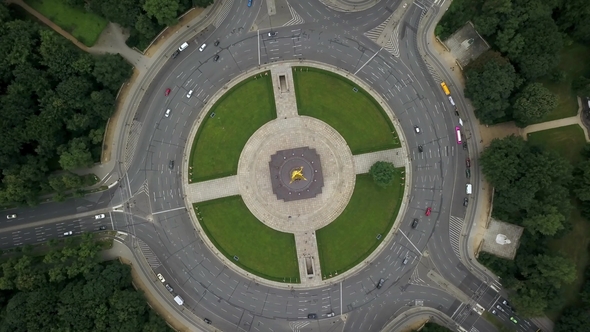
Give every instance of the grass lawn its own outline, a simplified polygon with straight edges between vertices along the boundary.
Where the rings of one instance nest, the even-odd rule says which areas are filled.
[[[562,82],[557,82],[546,79],[541,81],[550,91],[557,95],[559,99],[559,103],[556,109],[547,115],[543,120],[538,122],[543,122],[573,116],[577,114],[578,107],[577,98],[571,88],[572,81],[582,74],[590,74],[590,48],[581,44],[575,43],[571,45],[564,47],[560,55],[560,63],[558,67],[566,73],[566,79]]]
[[[192,168],[192,172],[189,176],[190,181],[197,182],[236,174],[241,151],[252,134],[266,123],[276,118],[276,110],[271,78],[266,72],[241,82],[225,94],[212,108],[209,115],[215,113],[215,117],[207,116],[201,125],[192,146],[189,164]]]
[[[402,200],[404,180],[397,176],[392,186],[382,188],[376,185],[369,174],[357,175],[355,188],[349,203],[341,215],[333,222],[316,232],[321,268],[324,278],[328,278],[336,273],[341,273],[353,267],[367,257],[379,244],[392,227],[396,217]],[[382,234],[381,240],[376,239],[377,234]],[[403,168],[397,170],[402,173]]]
[[[74,36],[80,42],[89,47],[93,46],[108,23],[106,19],[102,17],[84,10],[66,5],[62,0],[25,0],[26,3],[47,18],[60,27]]]
[[[532,133],[528,134],[527,140],[532,144],[541,146],[555,151],[570,161],[574,165],[582,159],[580,153],[586,143],[584,133],[582,129],[579,125],[571,125],[569,126],[561,127]]]
[[[357,87],[350,81],[339,75],[314,68],[302,67],[294,67],[293,74],[299,114],[317,118],[327,123],[339,132],[347,142],[353,154],[358,154],[393,148],[402,147],[392,124],[381,106],[365,91]],[[352,90],[356,87],[358,92]]]
[[[291,283],[299,283],[299,274],[294,235],[290,233],[283,233],[267,227],[251,214],[240,196],[232,196],[206,202],[194,204],[196,211],[201,214],[200,222],[201,226],[220,252],[233,262],[242,268],[256,275],[275,281]],[[234,255],[239,257],[238,261],[233,260]]]
[[[550,249],[564,253],[566,257],[572,260],[576,264],[577,278],[572,284],[564,285],[562,289],[565,305],[559,310],[547,312],[547,315],[553,320],[557,319],[565,307],[576,304],[580,301],[579,296],[580,289],[584,281],[584,271],[586,267],[590,262],[590,254],[588,250],[590,243],[590,223],[580,215],[580,207],[574,199],[572,199],[572,205],[575,207],[570,215],[570,222],[572,223],[573,229],[567,234],[561,238],[551,241],[549,245]]]
[[[576,269],[578,278],[572,284],[563,286],[562,290],[565,303],[564,307],[557,310],[547,312],[547,315],[553,320],[558,318],[563,308],[575,304],[579,301],[578,294],[584,280],[583,274],[586,267],[590,262],[590,255],[587,248],[590,246],[590,223],[580,215],[580,208],[575,199],[572,198],[572,204],[574,208],[571,213],[569,218],[573,228],[572,230],[561,238],[551,241],[549,245],[552,250],[563,253],[576,264]],[[566,158],[574,165],[582,159],[580,153],[585,143],[583,130],[577,125],[562,127],[529,134],[528,140],[535,144],[555,151]]]

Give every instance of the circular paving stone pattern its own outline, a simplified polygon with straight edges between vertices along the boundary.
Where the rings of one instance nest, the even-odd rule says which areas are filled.
[[[334,129],[322,121],[310,117],[300,116],[284,119],[278,119],[271,121],[260,128],[251,136],[241,153],[238,165],[238,174],[239,192],[245,203],[254,216],[269,227],[283,232],[296,233],[317,230],[327,225],[340,215],[348,203],[353,192],[356,179],[353,156],[343,137]],[[274,193],[270,170],[271,157],[285,150],[294,150],[308,148],[317,152],[323,178],[323,186],[315,197],[286,201],[278,198]],[[290,165],[305,168],[300,159],[296,164]],[[311,167],[311,159],[309,157],[307,166]],[[301,182],[298,186],[304,186]]]

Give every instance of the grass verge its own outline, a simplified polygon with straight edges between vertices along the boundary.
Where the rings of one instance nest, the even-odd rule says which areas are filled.
[[[323,278],[328,278],[341,273],[360,263],[364,259],[377,247],[393,225],[398,213],[403,196],[404,186],[404,181],[400,176],[396,176],[393,184],[385,189],[376,185],[369,174],[357,175],[354,191],[350,201],[342,214],[327,226],[316,232],[318,247]],[[381,240],[376,239],[378,234],[382,235]],[[397,170],[402,173],[403,168]]]
[[[294,283],[300,283],[296,252],[294,235],[290,233],[283,233],[272,229],[263,224],[251,214],[240,196],[232,196],[193,205],[198,215],[201,226],[209,238],[221,253],[244,270],[267,279],[281,282]],[[238,256],[239,260],[235,261],[234,256]]]
[[[590,73],[590,48],[578,43],[574,43],[563,48],[560,54],[560,62],[557,68],[565,73],[565,79],[561,81],[556,81],[552,79],[545,79],[541,81],[550,91],[558,96],[558,106],[543,119],[538,122],[544,122],[574,116],[577,114],[578,108],[577,96],[572,89],[572,81],[580,75]]]
[[[89,47],[93,46],[108,23],[106,19],[95,14],[87,12],[82,9],[66,5],[62,0],[25,0],[26,3],[47,18],[60,27],[74,36],[80,42]]]
[[[276,118],[276,109],[270,72],[266,72],[249,78],[235,86],[217,101],[199,128],[192,145],[189,163],[189,181],[194,182],[203,181],[236,174],[239,158],[242,150],[248,140],[256,130],[266,123]]]
[[[566,126],[530,133],[527,135],[527,139],[531,144],[539,146],[555,151],[567,159],[574,165],[582,159],[581,153],[586,143],[584,131],[578,124]]]
[[[353,154],[357,154],[401,147],[397,134],[391,122],[382,107],[365,91],[349,80],[337,74],[314,68],[304,67],[293,67],[293,74],[298,110],[299,114],[316,118],[325,122],[339,132],[347,142]],[[357,88],[357,93],[352,89]]]

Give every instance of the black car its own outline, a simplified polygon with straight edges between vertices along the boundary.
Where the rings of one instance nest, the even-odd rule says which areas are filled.
[[[219,55],[215,55],[213,59],[216,63],[219,59]]]
[[[463,205],[466,207],[468,206],[468,198],[466,197],[465,196]]]
[[[173,286],[171,286],[167,283],[166,282],[165,287],[171,294],[173,291],[174,291],[172,287]]]
[[[169,168],[172,169],[174,168],[174,164],[175,164],[174,160],[170,160],[169,163]]]
[[[172,58],[174,59],[181,53],[179,52],[181,51],[177,50],[172,54]]]
[[[308,319],[317,319],[317,314],[312,313],[307,315]]]
[[[217,39],[214,44],[214,46],[218,46],[220,43],[219,39],[218,41]]]
[[[106,230],[107,228],[107,227],[103,225],[99,227],[99,230]]]
[[[378,282],[378,284],[376,286],[377,289],[380,289],[383,285],[385,281],[382,277]]]
[[[463,142],[462,146],[463,148],[463,150],[467,150],[467,142]]]
[[[416,218],[415,218],[412,223],[411,226],[411,227],[415,229],[417,226],[419,222],[420,221]]]
[[[204,318],[204,322],[208,324],[212,324],[212,321],[210,319],[206,318]]]
[[[418,149],[419,152],[423,152],[423,147],[424,146],[420,145],[419,144]]]

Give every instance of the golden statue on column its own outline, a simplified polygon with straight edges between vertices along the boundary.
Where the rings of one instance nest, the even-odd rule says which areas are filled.
[[[303,175],[303,167],[300,167],[293,170],[292,169],[290,183],[291,185],[293,182],[302,180],[307,181],[307,180]]]

